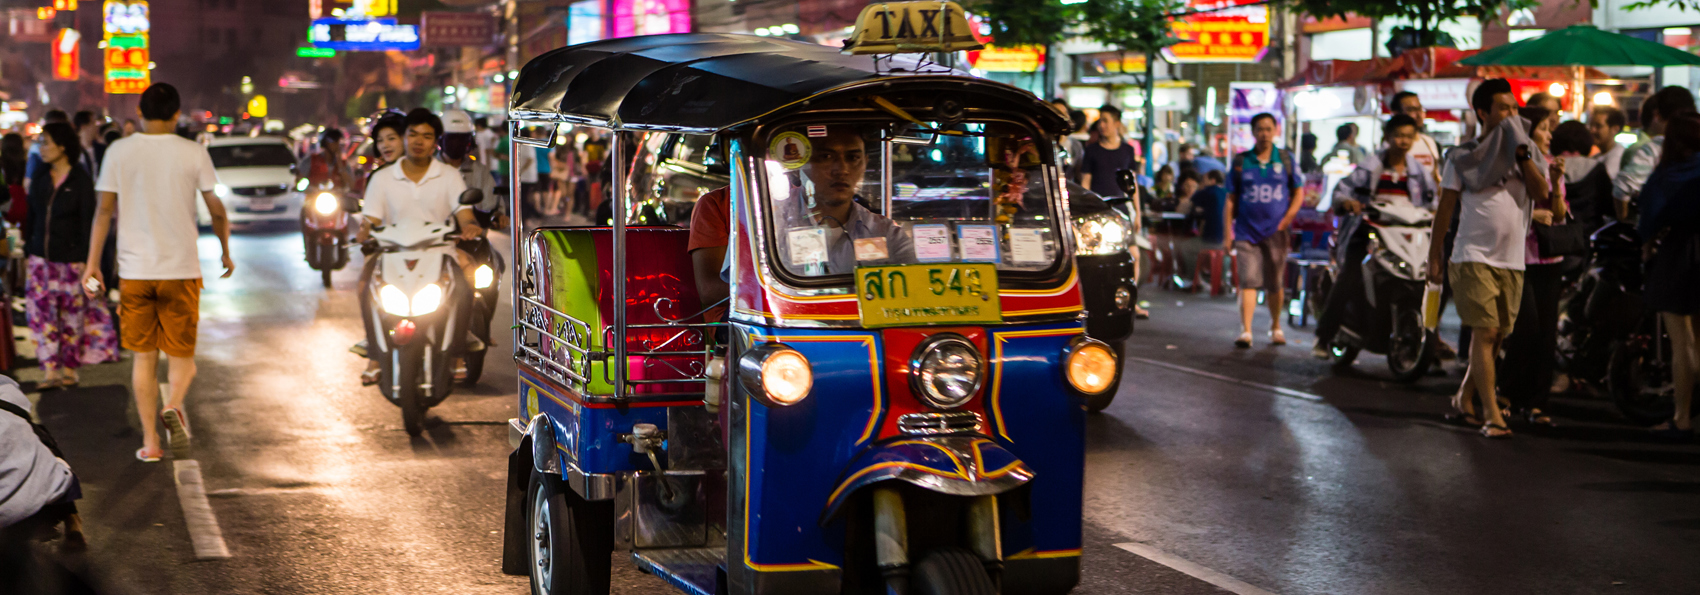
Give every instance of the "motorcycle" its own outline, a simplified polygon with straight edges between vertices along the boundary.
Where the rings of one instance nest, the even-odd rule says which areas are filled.
[[[1651,425],[1670,418],[1674,391],[1669,355],[1671,347],[1660,317],[1642,307],[1642,239],[1631,224],[1614,221],[1591,234],[1591,264],[1563,299],[1558,335],[1558,357],[1560,368],[1589,393],[1604,392],[1624,417],[1637,424]]]
[[[481,376],[488,347],[491,343],[491,325],[495,314],[500,293],[502,274],[507,264],[486,237],[472,241],[461,241],[458,246],[471,256],[474,266],[472,277],[471,331],[478,340],[465,355],[467,373],[461,384],[468,387],[476,385]],[[479,212],[478,221],[487,229],[491,229],[495,215]]]
[[[369,348],[375,352],[381,367],[378,385],[384,397],[401,408],[406,431],[415,437],[423,432],[426,410],[443,402],[452,393],[454,359],[467,354],[467,329],[477,301],[456,259],[455,242],[459,239],[452,225],[437,223],[399,223],[373,230],[370,247],[374,257],[380,259],[367,287],[373,299],[363,316],[376,332]],[[475,204],[481,199],[473,189],[461,197],[461,204]]]
[[[1436,348],[1440,339],[1435,332],[1424,328],[1422,308],[1432,213],[1417,206],[1389,204],[1366,204],[1360,224],[1370,226],[1366,256],[1362,262],[1334,263],[1320,281],[1319,295],[1333,290],[1333,280],[1338,277],[1338,266],[1361,266],[1364,285],[1362,298],[1349,301],[1341,328],[1331,347],[1334,364],[1342,368],[1350,366],[1361,351],[1386,355],[1389,369],[1397,381],[1410,383],[1424,376],[1437,359]]]
[[[343,269],[349,262],[348,246],[350,242],[351,214],[359,211],[354,198],[324,182],[317,190],[309,193],[311,197],[300,211],[302,229],[306,260],[311,268],[320,272],[323,286],[328,289],[332,286],[331,275],[333,271]]]

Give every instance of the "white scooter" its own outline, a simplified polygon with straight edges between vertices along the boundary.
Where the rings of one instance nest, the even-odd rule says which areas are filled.
[[[1403,204],[1382,203],[1366,205],[1361,225],[1369,226],[1369,243],[1364,261],[1335,263],[1335,267],[1362,266],[1363,298],[1350,300],[1341,329],[1331,345],[1335,365],[1350,366],[1361,350],[1386,355],[1389,368],[1397,381],[1413,382],[1424,375],[1437,359],[1438,336],[1423,327],[1422,303],[1426,282],[1426,270],[1433,214],[1423,208]],[[1333,291],[1332,280],[1339,275],[1331,275],[1323,282],[1329,286],[1322,292]]]
[[[373,230],[371,236],[379,262],[366,289],[371,297],[362,318],[372,331],[370,349],[382,366],[378,384],[383,395],[402,409],[404,425],[410,436],[423,433],[425,411],[443,402],[453,390],[453,360],[466,355],[467,332],[472,306],[472,291],[456,259],[454,226],[440,223],[399,223]],[[461,204],[476,204],[481,198],[474,189],[460,199]]]

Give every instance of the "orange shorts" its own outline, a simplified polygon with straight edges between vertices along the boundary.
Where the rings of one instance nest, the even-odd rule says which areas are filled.
[[[120,280],[120,333],[123,348],[134,352],[145,353],[162,351],[171,356],[194,357],[198,328],[200,292],[203,286],[201,278],[166,280]]]

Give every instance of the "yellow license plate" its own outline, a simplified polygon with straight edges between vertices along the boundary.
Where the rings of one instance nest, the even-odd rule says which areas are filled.
[[[994,264],[965,264],[943,263],[858,268],[855,275],[861,321],[866,328],[900,326],[958,324],[987,324],[1001,322],[1001,309],[997,294],[997,270]]]

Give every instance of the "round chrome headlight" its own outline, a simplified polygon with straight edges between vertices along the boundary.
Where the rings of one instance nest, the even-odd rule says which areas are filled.
[[[1131,227],[1127,218],[1116,212],[1111,211],[1081,216],[1075,219],[1074,225],[1079,254],[1088,255],[1111,255],[1126,250],[1132,238]]]
[[[912,390],[925,403],[940,410],[962,406],[977,393],[984,379],[985,361],[974,345],[961,335],[945,333],[930,337],[919,345],[910,361]]]

